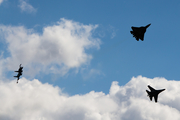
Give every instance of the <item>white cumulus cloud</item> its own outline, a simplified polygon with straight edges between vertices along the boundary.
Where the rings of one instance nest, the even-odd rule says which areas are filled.
[[[95,48],[100,49],[100,39],[92,37],[92,30],[96,29],[97,25],[83,25],[83,24],[62,18],[58,23],[51,26],[44,27],[42,34],[36,32],[32,29],[27,29],[22,26],[6,26],[0,25],[0,31],[1,37],[4,38],[7,43],[8,48],[7,49],[10,54],[7,58],[1,59],[2,63],[6,66],[8,70],[15,70],[20,63],[27,69],[28,68],[31,75],[36,73],[39,71],[44,71],[48,70],[48,72],[61,73],[62,75],[67,73],[69,69],[74,68],[78,68],[89,63],[92,58],[92,56],[86,53],[86,49]],[[25,72],[28,73],[28,71]]]
[[[25,1],[23,0],[19,0],[20,4],[21,5],[18,5],[20,8],[22,12],[24,12],[33,13],[37,11],[34,7]]]
[[[180,86],[180,82],[171,80],[169,81],[164,78],[155,78],[151,79],[141,76],[133,77],[127,84],[123,86],[119,86],[118,82],[114,81],[111,86],[109,94],[106,94],[102,92],[98,92],[92,91],[83,95],[79,95],[79,94],[71,96],[64,94],[62,90],[58,86],[55,87],[47,83],[43,84],[37,80],[30,81],[24,78],[20,79],[19,84],[16,84],[16,80],[9,82],[0,81],[0,119],[21,120],[169,120],[171,119],[176,120],[180,120],[180,94],[179,96],[180,91],[179,86]],[[150,101],[145,92],[148,84],[158,89],[165,88],[166,90],[159,94],[159,99],[158,103],[153,102],[155,101]]]

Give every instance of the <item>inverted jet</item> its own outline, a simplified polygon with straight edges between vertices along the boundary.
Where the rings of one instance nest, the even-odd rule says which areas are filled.
[[[132,25],[131,29],[132,27],[132,31],[129,32],[134,36],[132,37],[135,37],[138,42],[140,38],[143,42],[144,38],[144,35],[146,31],[146,29],[152,24],[147,24],[149,25],[138,27],[133,27]]]
[[[151,101],[152,101],[152,98],[153,96],[156,103],[158,99],[158,94],[165,90],[166,89],[156,90],[149,85],[148,86],[148,87],[151,91],[146,90],[147,93]]]
[[[14,71],[14,72],[18,72],[17,76],[13,76],[17,78],[17,84],[20,77],[22,75],[23,69],[22,71],[23,67],[22,68],[20,63],[18,71]]]

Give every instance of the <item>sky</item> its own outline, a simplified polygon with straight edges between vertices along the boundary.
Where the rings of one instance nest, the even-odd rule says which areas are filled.
[[[0,0],[0,78],[0,98],[1,96],[0,105],[0,118],[10,120],[38,120],[57,120],[61,119],[72,120],[130,120],[134,118],[138,120],[169,119],[173,116],[174,120],[180,119],[179,90],[179,84],[180,58],[178,54],[180,50],[179,46],[180,42],[179,38],[180,24],[180,2],[176,0],[172,1],[164,0],[155,1],[139,0],[135,1],[131,0],[73,0],[61,0],[57,1],[43,0]],[[145,26],[151,23],[151,25],[147,30],[145,34],[144,41],[137,41],[130,33],[132,26],[138,27]],[[158,103],[151,102],[146,93],[147,85],[150,85],[156,89],[167,89],[159,95]],[[19,67],[21,63],[23,67],[23,74],[17,85],[16,83],[15,72]]]

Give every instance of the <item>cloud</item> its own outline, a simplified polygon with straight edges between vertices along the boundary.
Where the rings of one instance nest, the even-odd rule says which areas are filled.
[[[116,37],[116,32],[117,34],[118,29],[117,29],[111,25],[106,26],[100,25],[99,25],[98,29],[98,33],[97,31],[95,35],[101,37],[99,38],[110,37],[110,39],[112,39]]]
[[[20,4],[21,5],[18,5],[20,8],[22,12],[33,13],[35,13],[37,10],[31,5],[27,3],[27,2],[23,0],[19,0]]]
[[[82,76],[84,80],[90,79],[100,75],[106,76],[105,75],[101,70],[95,69],[89,69],[91,70],[84,68],[81,69]]]
[[[113,39],[115,37],[118,30],[116,29],[114,28],[116,27],[114,27],[110,25],[109,24],[109,29],[108,30],[111,34],[111,39]]]
[[[43,84],[36,79],[30,81],[24,78],[23,77],[17,85],[15,80],[8,82],[0,81],[0,95],[1,99],[0,106],[0,119],[23,120],[32,120],[36,119],[49,120],[134,120],[162,120],[168,120],[173,118],[173,120],[180,120],[180,98],[179,94],[180,92],[179,85],[180,87],[180,82],[171,80],[169,81],[164,78],[155,78],[151,79],[141,76],[133,77],[127,84],[123,86],[119,86],[117,81],[113,81],[108,95],[102,92],[98,92],[92,91],[83,95],[79,95],[79,94],[71,96],[64,94],[60,88],[56,86],[55,87],[47,83]],[[150,101],[145,92],[149,83],[152,86],[157,89],[166,88],[166,90],[159,94],[159,102]]]
[[[5,0],[0,0],[0,4],[3,4],[1,3]]]
[[[86,53],[86,49],[95,48],[100,49],[100,39],[92,37],[92,31],[96,29],[98,25],[83,25],[83,24],[62,18],[60,21],[53,25],[44,27],[42,34],[36,32],[32,29],[27,29],[23,26],[6,26],[0,25],[0,31],[1,37],[4,38],[7,43],[8,47],[7,49],[10,54],[6,59],[2,59],[4,64],[8,70],[13,70],[17,68],[21,62],[25,69],[28,68],[29,72],[26,70],[30,75],[35,74],[40,71],[43,72],[48,72],[59,73],[63,75],[67,73],[69,69],[82,67],[80,66],[84,65],[88,65],[92,57],[91,55]]]

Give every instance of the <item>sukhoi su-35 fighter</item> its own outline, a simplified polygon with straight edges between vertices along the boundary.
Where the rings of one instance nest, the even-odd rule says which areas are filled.
[[[148,86],[148,87],[151,91],[146,90],[147,93],[151,101],[152,101],[152,98],[153,96],[156,103],[158,99],[158,94],[165,90],[166,89],[156,90],[149,85]]]
[[[131,29],[132,27],[132,31],[129,32],[134,36],[132,37],[135,37],[138,42],[140,38],[143,42],[144,38],[144,35],[146,31],[146,29],[152,24],[147,24],[149,25],[138,27],[133,27],[132,25]]]
[[[18,71],[14,71],[14,72],[18,72],[17,76],[13,76],[17,78],[17,84],[20,77],[22,75],[23,69],[22,71],[23,67],[22,68],[20,63],[19,68],[19,70]]]

